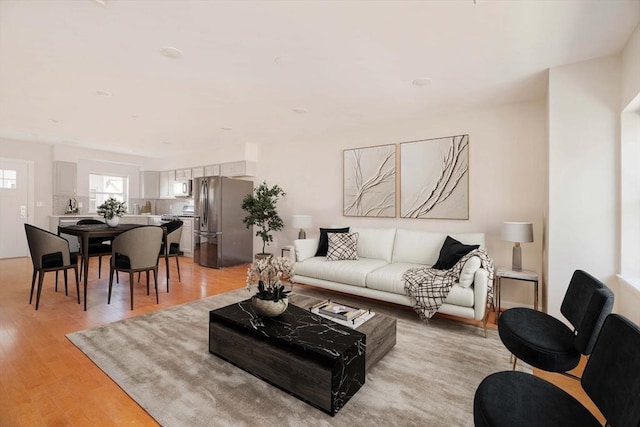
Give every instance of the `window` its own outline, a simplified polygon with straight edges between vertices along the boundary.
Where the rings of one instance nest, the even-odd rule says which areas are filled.
[[[14,170],[4,170],[0,169],[0,188],[7,189],[16,189],[17,179],[17,172]]]
[[[89,212],[94,213],[97,211],[97,207],[106,201],[110,197],[123,202],[128,202],[128,178],[125,176],[118,176],[95,174],[90,174],[89,193]]]

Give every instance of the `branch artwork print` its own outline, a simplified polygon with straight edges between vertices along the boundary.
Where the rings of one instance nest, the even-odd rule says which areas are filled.
[[[395,217],[395,186],[396,164],[395,145],[386,145],[384,146],[345,150],[343,159],[344,163],[344,184],[343,215],[348,216],[373,217]]]
[[[455,136],[431,140],[418,141],[401,144],[401,217],[406,218],[432,218],[455,219],[468,219],[468,135]]]

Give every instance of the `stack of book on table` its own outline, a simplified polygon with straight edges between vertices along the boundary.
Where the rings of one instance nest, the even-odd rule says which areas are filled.
[[[311,309],[312,312],[346,326],[356,328],[367,320],[374,316],[376,314],[368,310],[359,308],[328,300],[315,305]]]

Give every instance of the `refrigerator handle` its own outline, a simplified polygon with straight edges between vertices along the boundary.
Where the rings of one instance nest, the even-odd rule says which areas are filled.
[[[202,215],[201,222],[201,229],[206,228],[207,221],[208,207],[208,203],[207,196],[208,198],[207,185],[207,181],[208,180],[204,179],[201,184],[201,198],[200,196],[201,202]]]

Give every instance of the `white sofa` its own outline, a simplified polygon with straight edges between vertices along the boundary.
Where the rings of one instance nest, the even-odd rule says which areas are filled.
[[[403,305],[412,306],[410,299],[405,295],[402,279],[403,273],[409,268],[435,265],[447,234],[464,244],[480,245],[480,249],[485,249],[484,233],[448,234],[389,228],[380,229],[364,228],[351,228],[350,232],[359,232],[357,251],[359,260],[327,261],[325,256],[315,256],[320,238],[295,240],[291,256],[295,263],[294,283],[300,283]],[[488,272],[480,266],[480,258],[472,257],[464,266],[459,282],[454,285],[439,312],[456,316],[478,320],[483,320],[487,300]]]

